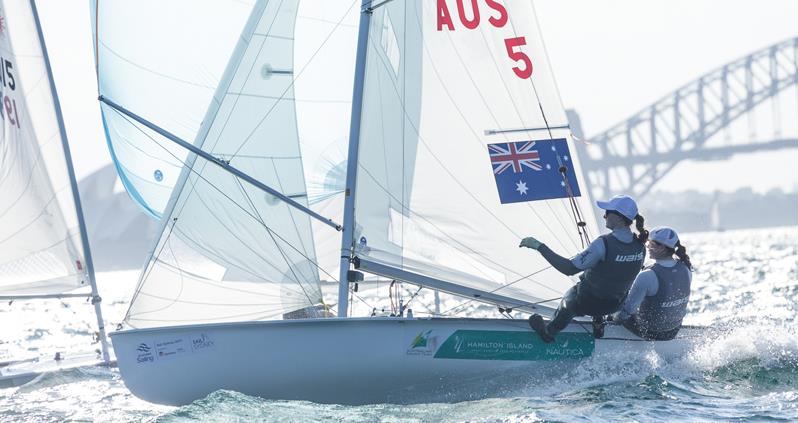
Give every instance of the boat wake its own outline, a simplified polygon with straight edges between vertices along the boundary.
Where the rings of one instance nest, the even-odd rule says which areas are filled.
[[[576,391],[584,392],[602,386],[636,384],[648,385],[673,384],[701,395],[716,393],[727,395],[735,391],[756,394],[798,389],[798,330],[782,322],[752,323],[741,325],[734,323],[713,327],[703,341],[698,343],[684,356],[667,361],[652,351],[643,353],[627,350],[595,355],[553,378],[551,374],[536,376],[530,375],[530,382],[514,395],[522,397],[557,396]]]

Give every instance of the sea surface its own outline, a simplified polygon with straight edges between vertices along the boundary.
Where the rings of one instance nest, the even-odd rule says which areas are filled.
[[[322,405],[299,401],[270,401],[229,391],[219,391],[184,407],[170,407],[148,404],[129,393],[116,369],[92,367],[46,375],[18,388],[0,389],[0,422],[110,421],[204,422],[253,421],[436,422],[440,421],[511,422],[564,421],[798,421],[798,227],[686,234],[682,237],[696,267],[687,324],[713,325],[713,334],[684,357],[669,362],[648,354],[586,361],[572,371],[542,383],[534,381],[520,389],[495,398],[450,404],[380,405],[358,406]],[[0,303],[0,355],[50,354],[60,351],[84,350],[96,325],[91,305],[82,300]],[[98,275],[106,320],[111,328],[122,319],[138,272],[117,272]]]

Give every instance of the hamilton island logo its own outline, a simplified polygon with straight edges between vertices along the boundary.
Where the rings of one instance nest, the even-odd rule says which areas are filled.
[[[152,347],[145,343],[141,343],[137,346],[136,351],[138,352],[137,359],[137,363],[154,362],[154,356],[152,352]]]
[[[408,355],[425,355],[425,356],[434,354],[437,347],[437,336],[433,335],[431,330],[427,330],[419,333],[411,342],[407,352]]]

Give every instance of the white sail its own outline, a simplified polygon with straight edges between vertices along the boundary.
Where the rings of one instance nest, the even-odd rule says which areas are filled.
[[[125,321],[132,327],[148,327],[175,324],[271,319],[281,319],[284,314],[321,304],[320,269],[313,226],[307,214],[200,158],[190,155],[165,214],[163,233],[143,274]],[[198,147],[303,205],[309,205],[303,147],[309,149],[307,156],[316,158],[313,169],[325,169],[320,155],[341,139],[348,127],[337,120],[346,122],[349,98],[340,95],[348,86],[302,91],[309,96],[301,101],[295,98],[295,85],[300,86],[304,73],[323,72],[318,66],[324,59],[314,53],[340,28],[348,9],[339,10],[329,19],[334,25],[302,42],[312,45],[302,57],[296,58],[294,34],[298,19],[299,1],[258,1],[244,29],[194,143]],[[334,207],[335,192],[322,193],[317,206]],[[339,236],[335,230],[325,226],[315,228],[320,239]],[[351,90],[351,75],[344,64],[340,69],[328,69],[329,74],[345,76]],[[324,133],[314,128],[326,124],[330,118],[341,128]],[[334,263],[338,251],[329,249],[327,263]],[[331,273],[322,267],[321,273],[332,280]],[[300,134],[310,140],[300,144]],[[315,71],[308,70],[311,62],[315,63]]]
[[[572,255],[584,248],[569,198],[507,204],[500,204],[487,144],[537,140],[539,148],[550,148],[549,140],[566,139],[572,155],[576,149],[546,56],[531,2],[524,0],[495,2],[409,1],[376,2],[369,34],[355,198],[355,255],[365,261],[419,276],[412,281],[422,284],[430,278],[463,287],[460,294],[470,296],[480,292],[501,294],[522,302],[555,304],[573,281],[551,268],[540,255],[517,247],[523,237],[533,235],[562,255]],[[587,196],[572,198],[581,212],[588,234],[597,234]],[[576,171],[576,184],[586,190],[576,156],[563,157]],[[542,171],[557,172],[557,167]]]
[[[92,0],[92,11],[99,93],[146,118],[185,140],[193,141],[238,38],[241,28],[249,15],[254,1],[238,0],[176,0],[172,1],[144,0],[140,1]],[[101,108],[108,145],[120,178],[131,197],[151,216],[160,217],[166,206],[187,155],[185,151],[151,130],[121,115],[103,104]]]
[[[48,84],[49,78],[30,5],[27,1],[3,1],[0,10],[0,76],[2,120],[0,139],[0,222],[0,295],[7,296],[60,294],[89,284],[78,222],[53,95]]]

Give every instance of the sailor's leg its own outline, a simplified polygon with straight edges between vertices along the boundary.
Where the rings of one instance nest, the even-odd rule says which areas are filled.
[[[575,285],[569,289],[564,295],[559,306],[554,315],[552,320],[546,327],[548,334],[554,336],[568,325],[573,318],[579,315],[578,308],[577,289]]]

